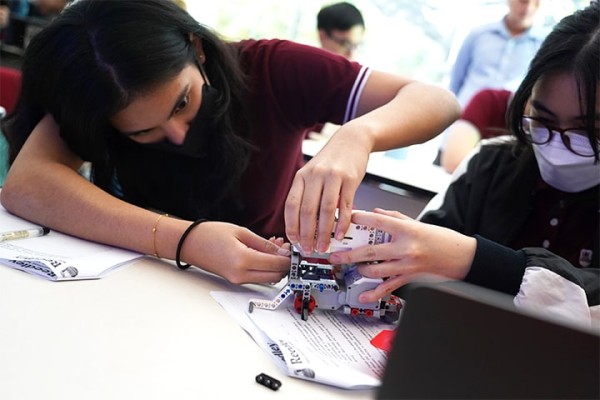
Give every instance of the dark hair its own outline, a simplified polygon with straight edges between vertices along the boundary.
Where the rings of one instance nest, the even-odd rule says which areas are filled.
[[[557,24],[546,38],[530,64],[528,72],[517,90],[509,107],[507,119],[509,128],[523,144],[527,143],[526,135],[523,130],[522,123],[522,116],[535,84],[543,77],[553,73],[568,72],[574,75],[577,83],[581,105],[585,105],[586,109],[582,111],[586,114],[585,124],[589,139],[598,159],[598,150],[597,137],[595,131],[596,109],[596,95],[600,72],[600,3],[594,2],[584,9],[564,18]]]
[[[317,29],[323,29],[329,35],[333,30],[346,31],[357,25],[365,27],[365,24],[361,12],[352,4],[345,2],[340,2],[321,8],[317,16]]]
[[[235,49],[223,41],[208,28],[200,24],[184,10],[169,0],[129,0],[125,1],[79,0],[68,7],[51,23],[33,38],[25,52],[22,65],[23,83],[20,101],[13,116],[7,120],[6,128],[12,162],[32,130],[46,113],[50,113],[59,125],[61,136],[71,149],[83,159],[92,163],[92,178],[95,184],[114,194],[114,178],[120,162],[116,143],[123,139],[110,124],[109,118],[132,102],[139,95],[176,76],[190,63],[197,63],[196,49],[190,38],[190,32],[201,40],[206,59],[203,67],[212,84],[219,92],[214,119],[218,134],[204,163],[212,168],[204,172],[203,179],[219,182],[221,186],[213,188],[209,198],[216,202],[234,189],[247,165],[251,151],[246,132],[251,129],[239,129],[247,122],[243,105],[247,89]],[[161,163],[154,154],[147,162]],[[173,174],[188,172],[172,170]],[[143,178],[151,181],[151,175]]]

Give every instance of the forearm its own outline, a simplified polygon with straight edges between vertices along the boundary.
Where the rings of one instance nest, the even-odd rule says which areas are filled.
[[[381,151],[424,142],[436,136],[460,116],[460,108],[454,95],[443,88],[418,82],[412,82],[403,86],[391,100],[386,104],[362,115],[346,124],[353,127],[352,132],[365,134],[370,139],[371,151]]]
[[[525,254],[521,251],[517,251],[488,240],[480,236],[475,235],[477,242],[477,247],[474,258],[469,271],[465,279],[465,281],[495,290],[509,294],[514,296],[518,293],[526,267],[526,259]]]
[[[178,240],[190,221],[161,219],[154,239],[152,231],[159,214],[127,203],[103,191],[67,168],[54,167],[50,169],[41,170],[34,165],[30,165],[30,171],[25,178],[16,169],[14,176],[12,170],[1,193],[2,204],[10,212],[44,226],[81,238],[128,249],[145,254],[152,254],[156,252],[162,257],[174,259]],[[155,238],[157,248],[154,249]]]
[[[474,125],[467,121],[458,119],[450,128],[441,154],[441,165],[447,172],[452,173],[464,158],[470,153],[480,140],[480,133]]]
[[[561,279],[581,288],[586,295],[590,306],[600,305],[600,271],[597,267],[583,268],[577,268],[561,257],[545,249],[539,248],[527,248],[519,250],[514,250],[476,235],[477,243],[477,249],[469,271],[466,277],[465,281],[506,293],[514,296],[523,291],[523,285],[530,286],[535,286],[535,282],[531,278],[527,283],[524,279],[527,270],[540,269],[561,277]],[[536,289],[550,293],[558,293],[555,289],[546,284]],[[569,295],[564,292],[562,298],[567,299]]]
[[[183,234],[192,222],[174,218],[144,209],[122,201],[104,192],[78,176],[55,171],[26,181],[39,186],[35,192],[15,189],[11,182],[6,192],[2,189],[2,201],[6,208],[18,215],[59,231],[89,240],[132,250],[144,254],[157,255],[162,258],[175,259],[177,249]],[[220,222],[207,222],[193,228],[181,245],[180,263],[194,265],[221,276],[234,284],[279,281],[289,267],[288,251],[274,242],[264,239],[244,228]]]
[[[81,160],[69,150],[59,137],[58,130],[53,120],[46,116],[34,130],[12,165],[1,193],[1,202],[6,209],[14,214],[44,226],[82,238],[125,248],[147,254],[154,254],[152,230],[157,217],[156,213],[131,205],[103,191],[79,175],[76,170],[81,164]],[[189,223],[185,221],[179,221],[164,227],[160,233],[163,246],[161,256],[173,258],[178,238]]]

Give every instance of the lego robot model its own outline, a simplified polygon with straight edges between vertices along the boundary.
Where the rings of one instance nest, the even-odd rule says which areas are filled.
[[[331,265],[326,261],[330,253],[338,251],[348,250],[367,245],[373,245],[390,241],[390,235],[380,230],[362,225],[351,224],[344,238],[339,241],[332,238],[329,248],[326,253],[313,253],[306,256],[297,246],[292,246],[291,265],[287,284],[283,288],[272,300],[256,299],[249,299],[249,313],[256,309],[276,310],[288,297],[294,295],[294,307],[304,321],[308,320],[308,317],[316,308],[330,310],[342,309],[345,314],[355,315],[362,315],[379,318],[387,322],[394,322],[398,319],[401,306],[400,300],[396,296],[390,295],[371,303],[359,303],[358,298],[362,292],[373,289],[384,280],[364,277],[358,271],[356,264]]]

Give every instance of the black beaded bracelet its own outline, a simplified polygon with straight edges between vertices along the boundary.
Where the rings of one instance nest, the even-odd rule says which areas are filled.
[[[190,267],[190,264],[182,264],[180,259],[182,246],[186,238],[193,229],[197,226],[204,222],[209,221],[206,219],[198,219],[191,224],[184,232],[181,237],[178,243],[176,251],[176,259],[175,257],[176,264],[181,270],[186,269]]]

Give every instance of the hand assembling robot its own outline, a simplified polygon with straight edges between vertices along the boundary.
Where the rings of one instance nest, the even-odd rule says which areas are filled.
[[[352,223],[342,240],[332,239],[328,251],[324,253],[305,254],[297,246],[292,246],[291,265],[287,283],[272,300],[258,299],[249,299],[249,312],[253,312],[255,308],[270,310],[276,310],[289,296],[294,295],[294,307],[304,321],[308,320],[309,315],[317,308],[327,310],[336,310],[341,309],[344,313],[355,316],[360,315],[379,318],[387,322],[395,322],[399,317],[399,313],[402,306],[400,301],[394,294],[370,303],[359,303],[358,298],[362,292],[373,289],[383,281],[381,278],[368,278],[361,275],[358,271],[356,264],[332,265],[327,262],[330,253],[338,251],[348,250],[363,246],[390,242],[390,235],[378,229]]]

